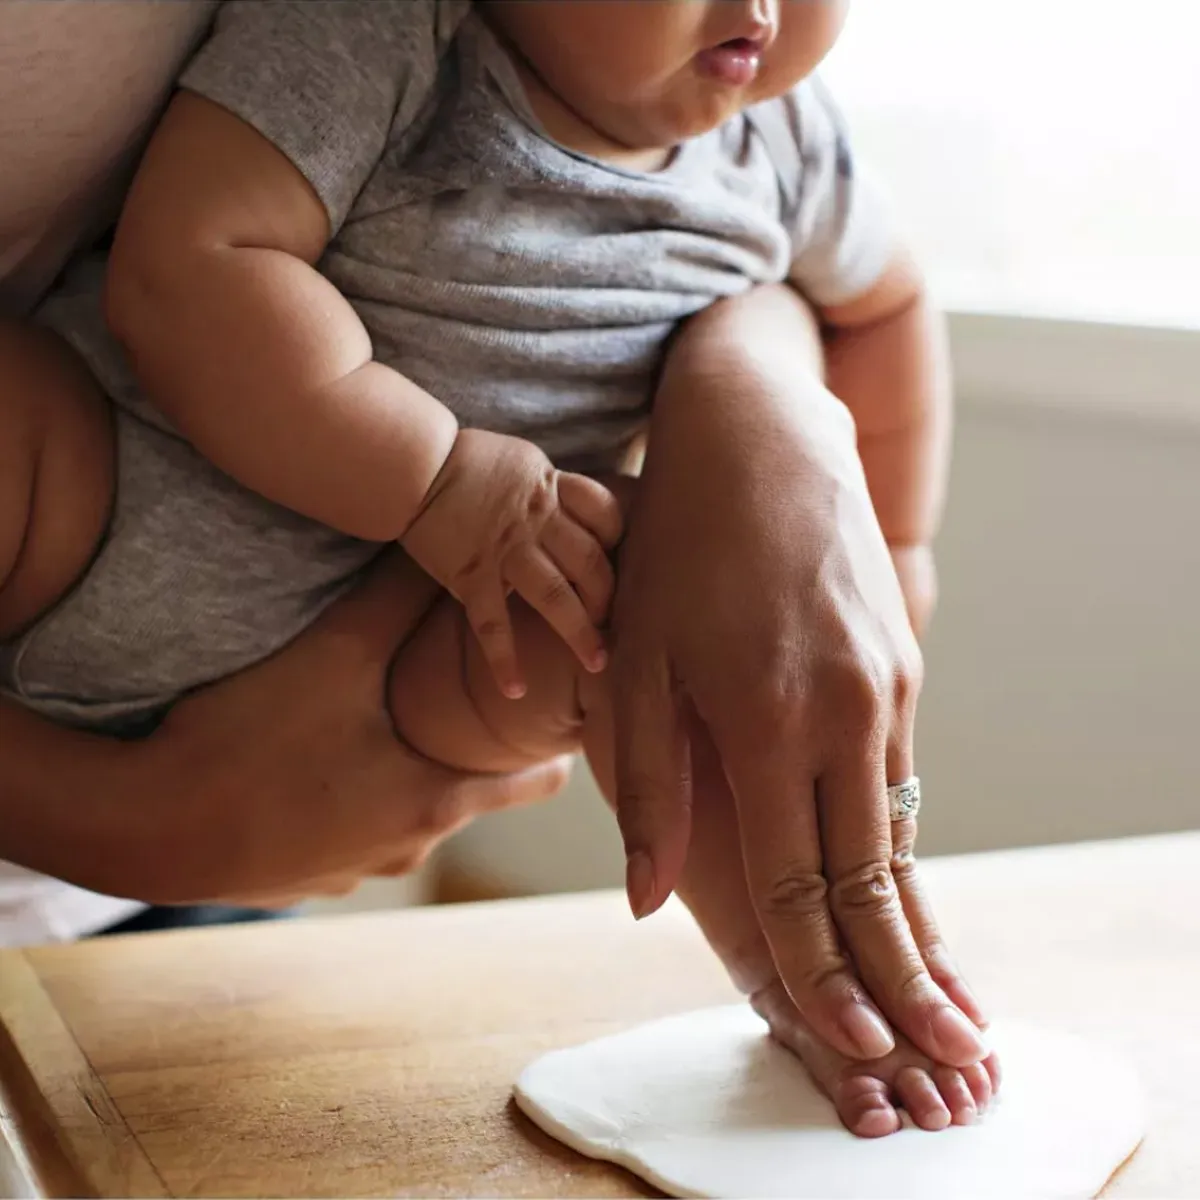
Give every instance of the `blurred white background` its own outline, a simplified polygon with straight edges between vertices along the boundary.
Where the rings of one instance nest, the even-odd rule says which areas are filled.
[[[1200,737],[1200,272],[1200,5],[1193,0],[856,0],[849,28],[826,70],[867,157],[883,177],[952,317],[960,407],[954,487],[940,555],[943,603],[928,649],[929,680],[919,725],[919,768],[927,787],[922,837],[926,854],[1200,826],[1196,750]],[[481,821],[458,837],[439,861],[454,890],[486,896],[619,884],[622,864],[613,824],[582,769],[567,796],[547,806]],[[395,892],[376,884],[369,902],[384,903]]]
[[[852,0],[850,20],[823,73],[845,108],[862,150],[885,178],[945,300],[957,307],[1200,327],[1200,160],[1197,121],[1200,117],[1200,6],[1192,0],[866,0]]]

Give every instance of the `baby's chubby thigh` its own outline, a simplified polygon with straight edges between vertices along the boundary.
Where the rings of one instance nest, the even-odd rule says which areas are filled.
[[[420,754],[454,769],[481,772],[511,772],[581,748],[585,717],[580,697],[581,668],[573,654],[537,613],[515,597],[509,602],[514,635],[527,691],[521,699],[509,699],[500,692],[460,605],[444,593],[427,618],[394,658],[389,680],[387,701],[399,737]]]

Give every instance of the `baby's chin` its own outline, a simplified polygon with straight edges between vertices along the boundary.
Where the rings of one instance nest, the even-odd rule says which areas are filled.
[[[650,111],[632,115],[621,141],[634,150],[650,150],[669,147],[704,136],[724,124],[757,99],[744,89],[716,86],[705,81],[702,86],[690,88],[687,95],[666,100]]]
[[[721,126],[749,107],[784,94],[795,81],[790,78],[780,78],[778,72],[762,72],[753,81],[740,85],[725,83],[698,69],[686,72],[669,94],[642,112],[629,114],[626,123],[637,136],[638,145],[632,145],[628,135],[624,140],[634,149],[648,149],[673,145],[702,136]]]

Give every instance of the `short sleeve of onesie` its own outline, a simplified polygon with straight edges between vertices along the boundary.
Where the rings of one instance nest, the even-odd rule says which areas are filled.
[[[218,104],[251,125],[284,153],[307,179],[327,208],[333,232],[341,227],[357,195],[381,157],[394,124],[403,126],[416,118],[435,84],[448,6],[435,0],[227,0],[220,10],[213,33],[182,74],[179,85]]]
[[[803,82],[780,101],[783,123],[794,140],[791,164],[775,160],[778,170],[799,172],[788,216],[794,255],[789,277],[804,295],[818,305],[829,306],[849,302],[873,287],[897,251],[895,231],[883,192],[854,154],[843,116],[820,80],[814,77]]]

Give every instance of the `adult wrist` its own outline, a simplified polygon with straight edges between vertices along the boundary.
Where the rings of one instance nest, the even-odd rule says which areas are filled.
[[[799,486],[806,461],[818,473],[833,473],[854,489],[864,487],[854,419],[848,408],[802,363],[796,365],[774,351],[758,355],[755,341],[728,346],[728,352],[713,353],[713,345],[698,346],[695,353],[703,362],[682,355],[668,363],[658,394],[651,424],[649,470],[656,459],[668,458],[693,470],[761,476],[781,472]]]
[[[669,428],[674,438],[692,429],[723,440],[746,433],[774,436],[785,426],[790,437],[822,444],[832,439],[846,449],[857,448],[856,424],[848,407],[824,385],[823,342],[812,310],[791,286],[781,285],[758,288],[748,294],[710,306],[684,326],[669,355],[656,401],[651,433],[658,438]]]

